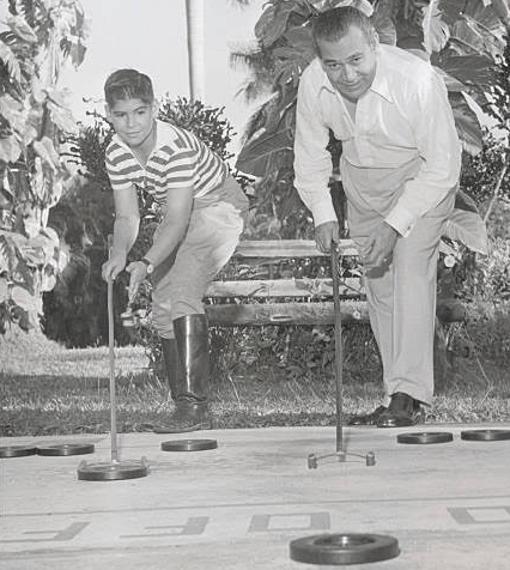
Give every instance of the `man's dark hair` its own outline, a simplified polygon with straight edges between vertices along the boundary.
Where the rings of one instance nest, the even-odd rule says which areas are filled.
[[[115,104],[116,101],[134,98],[140,99],[147,104],[151,104],[154,100],[154,94],[151,80],[148,76],[133,69],[121,69],[112,73],[107,79],[104,86],[104,93],[107,104],[111,106]]]
[[[351,6],[344,6],[325,11],[319,14],[312,22],[312,34],[316,47],[318,40],[337,41],[346,35],[351,27],[354,26],[360,29],[370,43],[374,43],[375,33],[375,29],[370,18],[368,17],[358,9]]]

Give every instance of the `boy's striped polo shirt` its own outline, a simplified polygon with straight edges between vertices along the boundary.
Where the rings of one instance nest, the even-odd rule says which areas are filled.
[[[162,121],[157,121],[157,141],[144,168],[139,162],[129,147],[115,134],[105,152],[105,162],[111,185],[114,190],[125,190],[133,185],[147,190],[160,205],[165,205],[167,196],[167,190],[192,186],[194,199],[199,199],[206,196],[208,200],[213,197],[214,191],[220,188],[227,176],[228,168],[222,159],[211,150],[191,132]]]

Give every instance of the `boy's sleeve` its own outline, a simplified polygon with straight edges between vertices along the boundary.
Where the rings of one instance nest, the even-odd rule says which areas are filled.
[[[111,156],[111,153],[108,148],[105,154],[105,164],[108,176],[113,190],[126,190],[132,186],[132,181],[129,175],[129,169],[122,166],[123,161],[120,156],[116,159]]]

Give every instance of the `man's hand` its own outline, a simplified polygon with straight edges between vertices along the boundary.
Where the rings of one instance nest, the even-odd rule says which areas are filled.
[[[145,263],[138,261],[129,264],[129,265],[125,270],[130,273],[130,279],[128,289],[128,303],[131,304],[136,296],[140,285],[145,278],[147,271],[147,267]]]
[[[118,252],[112,255],[102,266],[102,276],[105,281],[107,281],[111,278],[113,280],[123,271],[126,265],[127,257],[126,253]]]
[[[368,270],[387,265],[391,262],[393,251],[399,235],[395,229],[385,222],[382,222],[371,236],[366,248],[361,252],[364,265]]]
[[[326,222],[319,225],[315,228],[315,239],[317,247],[321,252],[326,253],[331,250],[331,246],[333,241],[339,241],[339,226],[338,222],[330,221],[332,222]]]

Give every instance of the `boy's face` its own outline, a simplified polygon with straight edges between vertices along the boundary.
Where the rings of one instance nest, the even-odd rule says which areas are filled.
[[[323,68],[332,84],[342,96],[355,103],[370,87],[374,79],[376,71],[376,38],[371,42],[359,28],[352,25],[346,35],[336,41],[319,40],[317,43]]]
[[[132,148],[141,147],[145,142],[149,140],[152,134],[154,121],[157,115],[157,109],[155,103],[151,104],[137,98],[133,99],[129,99],[117,100],[112,106],[106,105],[106,112],[108,120],[112,123],[115,131],[122,141]]]

